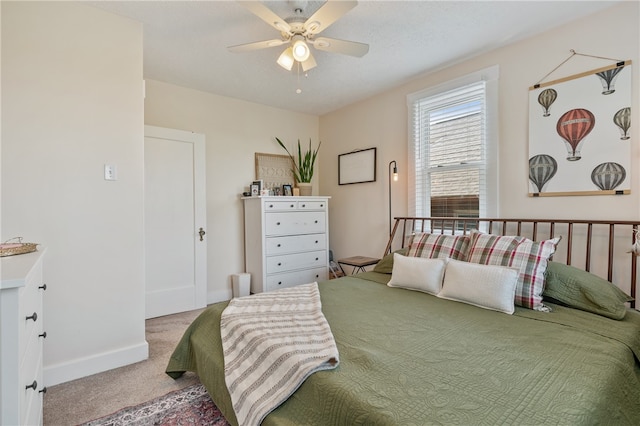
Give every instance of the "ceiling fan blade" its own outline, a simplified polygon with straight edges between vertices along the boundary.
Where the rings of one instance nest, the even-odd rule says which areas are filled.
[[[268,40],[250,43],[237,45],[228,47],[228,50],[231,52],[237,53],[250,51],[267,48],[276,47],[281,45],[287,43],[287,41],[279,39],[271,39],[273,40]]]
[[[304,23],[305,35],[312,35],[317,34],[324,30],[333,23],[357,5],[357,1],[353,0],[351,1],[329,0],[322,6]]]
[[[317,66],[317,64],[315,60],[311,54],[310,54],[308,59],[305,61],[301,63],[304,72],[305,72]]]
[[[286,33],[289,33],[291,30],[291,26],[260,1],[238,1],[238,3],[247,9],[265,22],[279,31]]]
[[[364,43],[336,39],[332,38],[320,37],[310,41],[316,49],[333,53],[339,53],[352,56],[361,57],[368,53],[369,45]]]

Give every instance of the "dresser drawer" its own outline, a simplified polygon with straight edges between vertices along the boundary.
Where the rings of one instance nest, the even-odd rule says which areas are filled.
[[[327,206],[327,202],[323,201],[299,201],[298,204],[298,209],[301,210],[324,210],[326,211]]]
[[[42,284],[42,274],[40,265],[35,267],[32,275],[26,283],[20,290],[20,295],[19,316],[18,320],[20,345],[19,354],[21,358],[24,356],[28,342],[34,335],[36,336],[41,333],[43,317],[42,314],[42,294],[43,290],[39,288]],[[28,317],[33,319],[26,319]]]
[[[21,392],[21,401],[20,405],[21,413],[21,417],[26,425],[39,424],[39,423],[27,421],[29,416],[33,416],[41,412],[42,399],[42,395],[39,391],[44,387],[43,383],[42,366],[42,344],[38,337],[35,336],[28,342],[25,354],[21,361],[19,377],[19,388]],[[35,389],[25,387],[30,385],[35,381],[37,385]]]
[[[306,251],[321,250],[326,249],[326,234],[309,234],[303,235],[277,237],[272,237],[266,238],[266,252],[267,256],[286,254]]]
[[[306,269],[325,266],[327,265],[327,253],[323,249],[318,251],[308,252],[291,254],[279,256],[275,256],[267,257],[266,262],[266,273],[269,274],[277,273],[299,269]]]
[[[292,211],[297,209],[297,201],[265,201],[265,211]]]
[[[304,284],[326,280],[327,278],[327,267],[301,271],[297,271],[286,273],[267,276],[266,281],[266,287],[265,291],[271,291],[283,288],[291,287],[297,285]]]
[[[277,213],[275,212],[266,214],[266,236],[283,235],[310,234],[317,233],[325,233],[326,225],[326,212],[316,211],[311,211],[307,212],[297,212]]]

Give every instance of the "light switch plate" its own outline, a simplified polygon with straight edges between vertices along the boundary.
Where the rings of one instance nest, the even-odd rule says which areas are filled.
[[[114,165],[105,164],[104,167],[104,179],[113,181],[117,180],[117,167]]]

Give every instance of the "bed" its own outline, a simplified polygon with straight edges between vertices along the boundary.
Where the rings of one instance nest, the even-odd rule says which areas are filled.
[[[629,252],[640,222],[580,221],[508,219],[397,218],[382,260],[373,271],[318,283],[323,313],[331,328],[341,358],[336,369],[312,373],[286,401],[264,418],[263,425],[310,425],[539,424],[638,424],[640,420],[640,313],[631,307],[636,289],[636,256]],[[417,247],[416,236],[469,235],[477,228],[485,238],[519,236],[530,241],[558,240],[546,268],[547,283],[553,281],[556,293],[547,287],[542,297],[543,308],[537,309],[515,306],[511,314],[418,291],[386,285],[399,276],[400,260],[406,263],[410,249]],[[230,424],[238,424],[225,383],[219,321],[228,301],[209,306],[188,328],[169,361],[166,372],[175,379],[186,371],[195,371]],[[624,292],[605,282],[629,279]],[[564,293],[565,284],[580,289]]]

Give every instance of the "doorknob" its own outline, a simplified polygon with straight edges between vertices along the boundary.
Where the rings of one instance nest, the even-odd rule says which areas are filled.
[[[203,241],[203,237],[206,233],[202,227],[200,227],[199,230],[200,241]]]

